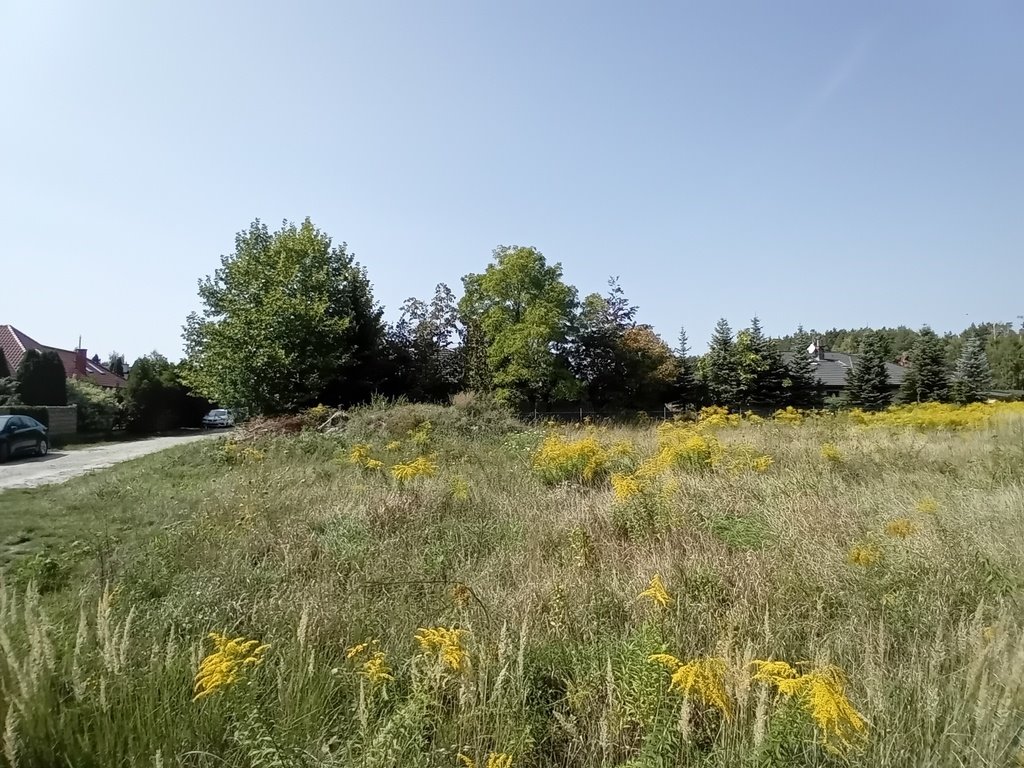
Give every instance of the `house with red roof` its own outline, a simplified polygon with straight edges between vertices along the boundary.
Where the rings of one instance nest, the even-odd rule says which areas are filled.
[[[0,325],[0,349],[12,374],[16,371],[26,352],[33,349],[42,352],[55,351],[62,362],[67,377],[87,380],[101,387],[115,390],[126,385],[126,379],[114,373],[95,359],[90,360],[85,349],[66,350],[45,345],[39,343],[21,331],[9,325]]]

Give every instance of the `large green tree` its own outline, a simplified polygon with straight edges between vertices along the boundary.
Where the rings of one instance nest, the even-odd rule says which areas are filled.
[[[715,405],[736,406],[739,387],[739,365],[736,346],[731,327],[726,319],[722,318],[717,323],[710,341],[708,352],[702,357],[700,367],[703,380],[708,392],[708,396]]]
[[[542,253],[533,247],[501,246],[494,250],[493,261],[483,273],[466,275],[463,279],[465,293],[459,303],[460,318],[465,326],[482,335],[485,342],[487,371],[495,394],[501,401],[520,408],[535,406],[541,402],[574,397],[578,386],[570,371],[564,349],[576,305],[576,290],[564,282],[560,264],[549,265]]]
[[[847,405],[868,410],[879,410],[889,405],[892,399],[891,383],[886,366],[888,351],[887,340],[882,333],[870,333],[863,340],[859,355],[856,359],[852,370],[848,375],[844,399]]]
[[[317,403],[344,404],[362,401],[373,392],[378,375],[377,358],[383,335],[382,312],[375,304],[367,274],[343,243],[337,246],[307,218],[300,226],[286,221],[274,233],[258,220],[236,236],[235,252],[221,257],[221,267],[198,285],[203,312],[190,315],[185,327],[186,381],[196,392],[223,405],[248,407],[259,413],[287,412]]]
[[[738,405],[744,408],[756,408],[777,407],[784,402],[784,388],[787,372],[781,356],[774,341],[766,337],[756,315],[751,322],[751,326],[737,334],[735,349],[738,376],[736,398]]]
[[[67,404],[65,369],[56,351],[49,350],[42,352],[32,349],[25,353],[18,367],[15,377],[19,383],[19,394],[23,403],[32,406],[63,406]]]
[[[929,326],[924,326],[918,333],[917,339],[909,354],[909,366],[900,391],[900,397],[903,402],[926,402],[931,401],[944,402],[949,399],[949,377],[946,361],[946,345]]]
[[[960,403],[970,403],[984,400],[992,387],[992,378],[983,340],[977,335],[972,335],[964,343],[956,367],[952,388],[953,398]]]

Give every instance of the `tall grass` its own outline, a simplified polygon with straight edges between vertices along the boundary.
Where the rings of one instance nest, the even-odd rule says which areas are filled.
[[[581,766],[1013,766],[1024,757],[1024,645],[1021,594],[1024,555],[1024,418],[1011,412],[929,419],[788,416],[768,421],[719,418],[668,427],[512,429],[498,418],[481,426],[450,410],[407,406],[354,414],[346,431],[204,445],[192,486],[143,469],[169,464],[165,455],[113,471],[132,478],[111,513],[151,521],[150,504],[175,511],[161,530],[129,537],[101,559],[68,545],[78,558],[55,587],[14,563],[0,592],[0,719],[4,724],[4,760],[16,766]],[[809,702],[755,677],[756,660],[786,661],[801,673],[837,669],[845,702],[864,721],[864,736],[838,744],[812,715]],[[260,662],[242,666],[218,691],[196,698],[195,677],[202,661],[217,650],[210,631],[269,645]],[[717,693],[673,683],[672,666],[650,660],[662,654],[706,672]],[[655,574],[667,597],[650,599]]]

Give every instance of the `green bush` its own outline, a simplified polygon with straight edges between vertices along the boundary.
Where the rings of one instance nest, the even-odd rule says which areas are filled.
[[[119,424],[121,416],[121,405],[115,392],[82,380],[69,379],[66,386],[68,404],[77,406],[77,428],[79,433],[106,433],[111,431]]]

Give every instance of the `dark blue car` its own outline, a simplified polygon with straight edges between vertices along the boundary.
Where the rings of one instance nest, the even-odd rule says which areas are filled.
[[[10,415],[0,415],[0,463],[11,457],[26,453],[44,457],[47,453],[49,448],[46,426],[29,416]]]

